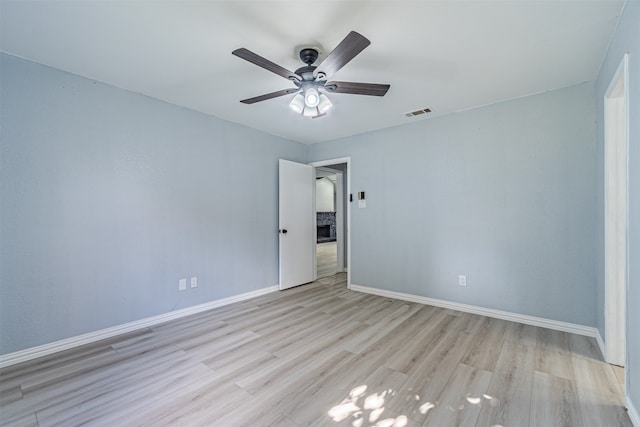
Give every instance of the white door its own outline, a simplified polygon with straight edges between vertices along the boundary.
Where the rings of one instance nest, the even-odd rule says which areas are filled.
[[[313,166],[280,159],[279,164],[279,284],[281,290],[313,281],[315,277],[315,253],[314,249],[315,227],[314,203],[315,199],[315,174]]]

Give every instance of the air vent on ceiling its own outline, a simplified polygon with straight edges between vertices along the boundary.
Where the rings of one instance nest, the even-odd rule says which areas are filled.
[[[426,114],[426,113],[430,113],[432,111],[428,108],[424,108],[426,109],[422,109],[406,113],[405,114],[406,117],[414,117]]]

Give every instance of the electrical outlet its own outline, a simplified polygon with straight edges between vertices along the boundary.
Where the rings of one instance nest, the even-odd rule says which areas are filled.
[[[182,291],[187,289],[187,283],[186,278],[179,280],[179,290]]]
[[[466,276],[464,275],[459,275],[459,286],[461,286],[466,287],[467,285]]]
[[[197,281],[197,277],[191,277],[190,282],[191,288],[196,288],[198,285]]]

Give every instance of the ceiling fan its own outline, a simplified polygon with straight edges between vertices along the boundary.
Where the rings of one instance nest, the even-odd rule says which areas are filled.
[[[325,59],[317,66],[312,65],[318,59],[318,51],[313,48],[306,48],[301,50],[299,56],[306,65],[292,72],[244,48],[235,49],[232,54],[292,81],[296,88],[285,89],[239,101],[246,104],[251,104],[286,95],[296,93],[289,105],[292,110],[305,116],[314,118],[322,116],[331,108],[332,104],[326,94],[331,93],[356,94],[361,95],[384,96],[391,86],[387,84],[359,83],[355,82],[327,81],[328,77],[339,70],[369,45],[370,41],[359,33],[351,31]]]

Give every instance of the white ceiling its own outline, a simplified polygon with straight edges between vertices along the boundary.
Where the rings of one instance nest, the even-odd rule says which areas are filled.
[[[267,1],[2,1],[0,13],[2,51],[296,141],[314,143],[420,120],[404,117],[404,113],[429,106],[433,117],[596,79],[624,0],[525,1],[519,0],[483,1]],[[299,48],[313,46],[321,51],[319,62],[353,29],[371,40],[371,45],[333,76],[333,80],[391,84],[390,90],[384,98],[341,94],[330,95],[334,107],[327,116],[317,119],[304,118],[288,109],[290,95],[251,105],[240,104],[239,100],[294,86],[291,82],[230,54],[235,48],[246,48],[292,71],[303,65],[298,58]]]

